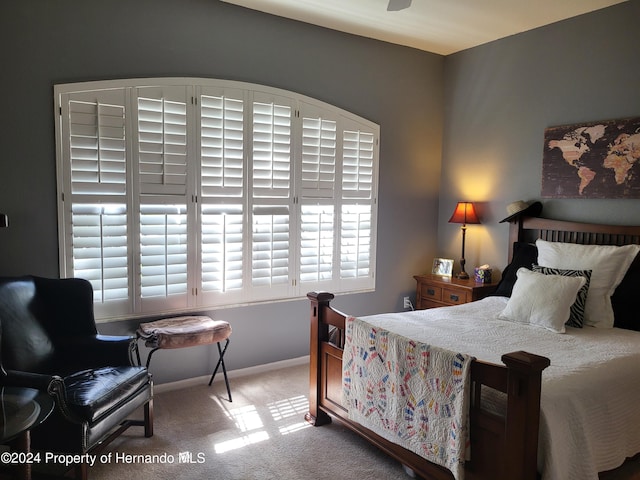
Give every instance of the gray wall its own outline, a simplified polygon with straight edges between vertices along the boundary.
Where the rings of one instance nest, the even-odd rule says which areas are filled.
[[[540,199],[544,128],[552,126],[640,116],[640,64],[638,53],[640,42],[640,1],[633,0],[625,3],[451,55],[445,58],[445,110],[441,190],[439,206],[438,242],[441,253],[457,260],[460,256],[460,227],[447,222],[457,201],[465,199],[479,202],[483,215],[483,225],[471,225],[467,231],[467,271],[482,263],[489,263],[502,270],[506,263],[508,224],[498,222],[506,216],[506,205],[513,201]],[[640,200],[578,199],[543,199],[543,217],[618,224],[640,224]],[[640,176],[640,165],[635,165],[636,176]]]
[[[10,228],[0,230],[0,276],[31,274],[54,277],[59,275],[58,262],[53,84],[115,78],[167,76],[194,76],[247,81],[295,91],[353,112],[381,124],[377,293],[340,296],[335,303],[341,310],[361,314],[402,309],[401,296],[414,293],[413,274],[423,272],[435,254],[443,115],[443,57],[411,49],[349,35],[271,16],[212,0],[3,0],[0,4],[1,86],[3,105],[0,115],[0,212],[9,214]],[[308,354],[308,303],[304,300],[206,312],[231,322],[234,330],[227,365],[232,370]],[[215,356],[207,346],[155,354],[152,369],[158,383],[207,374]],[[138,320],[99,325],[102,333],[131,333]]]

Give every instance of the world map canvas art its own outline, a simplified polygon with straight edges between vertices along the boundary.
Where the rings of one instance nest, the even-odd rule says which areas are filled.
[[[552,127],[545,129],[542,180],[542,196],[560,198],[640,198],[640,117],[637,118]]]

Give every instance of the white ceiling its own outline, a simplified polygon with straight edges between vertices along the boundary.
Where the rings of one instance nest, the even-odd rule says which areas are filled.
[[[414,0],[408,9],[392,12],[387,11],[388,0],[221,0],[240,6],[337,30],[445,55],[565,19],[620,3],[627,0]]]

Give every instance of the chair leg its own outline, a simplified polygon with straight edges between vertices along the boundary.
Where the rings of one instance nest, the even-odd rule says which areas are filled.
[[[145,437],[149,438],[153,436],[153,425],[154,421],[153,410],[153,399],[150,399],[144,406],[144,431]]]
[[[230,403],[232,399],[228,377],[224,360],[224,355],[228,347],[230,341],[227,337],[225,345],[223,350],[221,347],[220,342],[217,343],[219,354],[219,359],[214,370],[209,382],[210,387],[217,372],[219,367],[222,366],[225,382]]]
[[[80,462],[82,463],[75,464],[74,471],[74,475],[75,479],[80,480],[88,480],[88,464],[85,462]]]

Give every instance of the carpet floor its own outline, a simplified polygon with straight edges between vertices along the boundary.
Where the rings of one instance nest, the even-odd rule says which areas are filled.
[[[144,438],[141,427],[132,427],[98,454],[95,465],[89,469],[89,480],[109,480],[119,478],[131,478],[136,480],[193,479],[240,480],[314,480],[324,478],[336,479],[411,480],[402,466],[336,422],[320,427],[313,427],[305,422],[304,415],[308,410],[308,365],[304,364],[230,379],[233,402],[228,401],[224,382],[218,380],[210,387],[206,384],[156,393],[154,400],[154,437]],[[640,460],[601,476],[601,480],[640,480]]]
[[[231,379],[232,402],[228,401],[224,382],[215,382],[211,388],[206,385],[159,393],[154,397],[154,437],[146,439],[139,428],[132,428],[102,451],[104,463],[99,461],[90,470],[90,480],[104,480],[118,478],[132,478],[136,480],[179,479],[260,480],[310,480],[322,478],[409,479],[401,465],[369,445],[337,422],[321,427],[313,427],[305,422],[304,415],[308,410],[308,365],[302,365]]]

